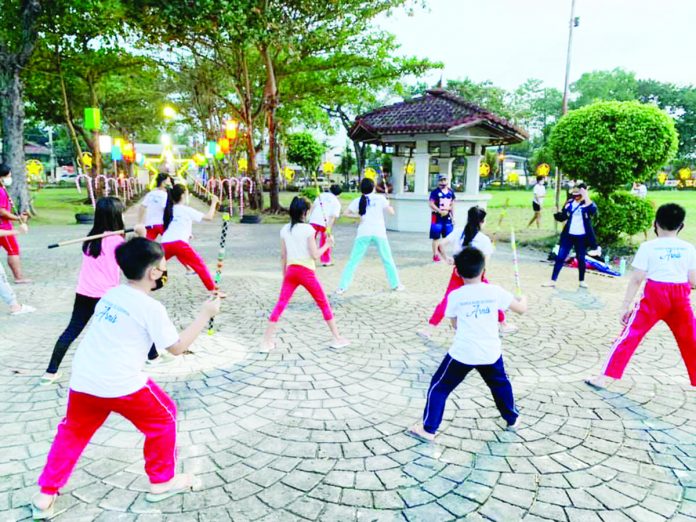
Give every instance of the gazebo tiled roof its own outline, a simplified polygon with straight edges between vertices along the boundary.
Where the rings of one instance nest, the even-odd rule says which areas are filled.
[[[524,130],[510,123],[506,120],[450,92],[440,89],[427,90],[424,95],[398,103],[380,108],[358,116],[349,133],[350,139],[374,143],[384,143],[382,136],[390,135],[447,134],[458,128],[481,127],[491,139],[491,143],[496,145],[517,143],[527,139],[528,135]]]

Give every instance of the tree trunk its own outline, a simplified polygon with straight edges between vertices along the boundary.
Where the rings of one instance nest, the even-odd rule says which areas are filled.
[[[241,63],[244,82],[244,89],[243,110],[245,119],[246,133],[245,131],[247,155],[247,176],[253,179],[254,183],[254,190],[249,197],[250,207],[255,210],[262,211],[264,206],[263,195],[263,181],[259,174],[257,165],[256,152],[253,139],[254,119],[251,98],[251,86],[246,59],[245,55],[242,55]]]
[[[269,136],[269,153],[268,158],[269,162],[270,192],[270,208],[272,212],[277,212],[281,211],[279,197],[279,174],[277,152],[277,128],[275,116],[279,101],[277,85],[273,63],[269,51],[267,47],[262,47],[261,51],[266,69],[267,77],[264,93],[264,103],[266,111]]]
[[[29,211],[31,205],[26,178],[24,146],[24,119],[23,88],[19,73],[20,69],[16,67],[11,67],[0,72],[0,105],[2,117],[3,162],[10,166],[13,178],[13,184],[10,189],[10,194],[19,212]]]
[[[96,177],[102,173],[102,159],[99,144],[99,130],[92,130],[92,138],[89,145],[92,150],[93,158],[93,175]],[[91,106],[94,108],[98,108],[98,101],[96,92],[95,79],[92,74],[88,74],[88,82]]]
[[[71,111],[70,109],[66,86],[58,53],[56,53],[58,62],[57,69],[58,67],[59,84],[60,84],[63,103],[65,121],[74,148],[74,152],[78,158],[78,162],[81,161],[82,151],[76,131],[73,123]]]
[[[352,141],[356,155],[356,161],[358,176],[358,180],[360,180],[362,176],[364,170],[365,164],[365,145],[361,143],[356,141]]]

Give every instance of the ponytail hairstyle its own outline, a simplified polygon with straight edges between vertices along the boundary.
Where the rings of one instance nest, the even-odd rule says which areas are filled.
[[[468,210],[467,223],[461,236],[462,246],[468,246],[473,240],[476,235],[481,229],[481,225],[485,220],[487,214],[485,210],[475,205]]]
[[[303,223],[306,215],[310,207],[309,201],[305,198],[300,196],[293,197],[293,199],[289,208],[289,213],[291,221],[290,228],[299,223]]]
[[[94,224],[88,235],[90,236],[114,231],[123,230],[124,226],[122,214],[125,208],[121,200],[115,197],[102,197],[97,202],[95,208]],[[102,251],[102,238],[83,242],[82,247],[83,253],[97,259]]]
[[[186,186],[179,184],[175,184],[172,188],[167,190],[167,200],[163,215],[163,226],[166,231],[173,218],[173,206],[181,201],[183,196],[186,192]]]
[[[365,215],[367,209],[368,203],[368,199],[367,195],[373,193],[375,186],[374,181],[366,177],[361,180],[360,189],[362,194],[360,198],[359,207],[359,215],[361,216]]]
[[[167,173],[159,173],[156,178],[156,187],[159,188],[168,180],[171,179],[169,174]]]

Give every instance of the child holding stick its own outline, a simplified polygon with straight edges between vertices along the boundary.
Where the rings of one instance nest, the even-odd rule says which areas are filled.
[[[587,380],[587,384],[597,388],[605,388],[608,379],[617,380],[621,378],[628,363],[644,337],[660,319],[666,323],[675,337],[685,365],[691,385],[696,387],[696,327],[690,300],[691,289],[696,287],[696,250],[693,245],[676,237],[684,225],[685,211],[681,206],[671,203],[658,207],[654,224],[656,239],[643,243],[639,248],[632,263],[633,271],[625,296],[620,315],[624,328],[614,343],[600,375]],[[637,291],[645,280],[645,286],[640,301],[632,305]]]
[[[19,303],[14,292],[9,283],[3,266],[0,263],[0,298],[9,306],[11,315],[17,315],[34,312],[36,309],[31,306]],[[20,233],[28,233],[28,228],[25,223],[21,223],[17,229],[4,230],[0,228],[0,238],[18,235]]]
[[[211,198],[211,202],[208,212],[204,214],[184,204],[183,197],[186,193],[186,189],[184,185],[177,184],[169,191],[169,195],[164,213],[164,231],[161,241],[167,261],[172,257],[176,257],[184,266],[193,269],[199,277],[208,291],[215,292],[215,284],[210,272],[201,256],[189,243],[192,232],[192,224],[204,220],[211,221],[215,214],[216,206],[219,200],[214,194]],[[218,292],[221,297],[224,295]]]
[[[120,274],[115,255],[116,248],[124,242],[124,236],[117,234],[108,236],[83,242],[82,247],[82,264],[79,275],[71,317],[68,325],[59,337],[54,347],[46,372],[40,381],[40,385],[49,385],[57,381],[60,377],[59,367],[72,342],[79,336],[93,315],[97,303],[110,289],[120,285]],[[124,206],[120,199],[113,197],[102,197],[96,202],[94,223],[88,235],[95,235],[124,229],[123,216]],[[145,230],[142,225],[138,225],[135,230],[136,235],[145,236]],[[154,352],[151,358],[156,358],[158,353]]]
[[[308,201],[301,197],[294,197],[289,210],[291,222],[283,227],[280,232],[281,242],[281,259],[284,278],[278,301],[270,316],[268,325],[262,343],[262,348],[265,352],[275,348],[274,338],[280,317],[287,306],[294,292],[298,286],[303,286],[311,295],[322,312],[323,317],[332,334],[331,348],[340,348],[348,346],[349,342],[339,334],[335,321],[333,312],[323,289],[316,276],[315,269],[315,263],[333,244],[333,239],[329,237],[326,244],[321,248],[317,247],[314,237],[315,232],[312,226],[305,222],[310,206]]]
[[[405,288],[400,284],[398,273],[387,237],[384,215],[385,211],[393,216],[395,212],[384,195],[375,194],[375,182],[368,178],[363,178],[360,188],[362,196],[352,201],[345,213],[346,216],[360,218],[357,234],[349,260],[345,267],[336,293],[340,295],[346,291],[352,282],[355,271],[362,260],[372,242],[376,244],[381,259],[384,267],[391,290],[400,291]]]
[[[463,286],[453,291],[448,297],[445,316],[449,318],[456,332],[451,348],[432,378],[429,389],[422,422],[411,427],[409,432],[420,439],[432,442],[440,425],[448,396],[464,379],[471,370],[476,369],[491,391],[497,408],[510,429],[516,429],[519,425],[519,414],[515,405],[512,387],[505,371],[497,323],[497,310],[510,309],[517,313],[524,313],[527,308],[527,297],[517,298],[496,285],[483,284],[482,277],[485,267],[485,255],[475,247],[465,247],[455,258],[455,265],[458,273],[464,282]]]
[[[134,238],[116,249],[116,260],[129,283],[110,289],[96,306],[94,320],[77,350],[73,364],[66,416],[59,425],[44,468],[38,480],[40,491],[32,500],[33,519],[51,519],[59,490],[65,486],[81,454],[93,435],[112,412],[118,413],[133,423],[145,436],[144,450],[145,470],[150,482],[150,491],[145,498],[152,503],[191,489],[192,476],[176,473],[176,406],[172,399],[142,371],[151,344],[174,355],[180,355],[189,347],[210,319],[220,312],[220,300],[216,299],[205,302],[195,320],[180,334],[171,321],[164,306],[150,296],[151,292],[162,287],[166,279],[166,265],[161,245],[143,238]]]
[[[481,251],[488,263],[494,251],[492,240],[483,232],[487,211],[475,205],[468,210],[467,223],[464,228],[456,228],[439,244],[439,254],[448,264],[454,264],[453,258],[466,247],[474,247]],[[449,283],[444,296],[433,312],[425,329],[418,332],[420,336],[428,339],[434,334],[435,330],[445,316],[445,312],[447,304],[447,299],[451,292],[465,285],[455,266],[453,268]],[[513,325],[509,325],[506,321],[506,316],[504,310],[498,310],[498,320],[500,324],[501,333],[508,334],[514,333],[518,329]],[[482,283],[488,283],[484,273],[482,277]],[[451,258],[448,254],[447,250],[451,251]]]
[[[309,223],[316,230],[315,237],[319,235],[319,247],[322,248],[327,242],[327,238],[330,234],[336,220],[340,216],[341,210],[341,204],[337,196],[341,194],[341,188],[335,184],[330,187],[329,192],[320,193],[315,200],[310,211],[309,218]],[[333,265],[331,254],[331,246],[324,253],[321,258],[321,265],[327,267]]]

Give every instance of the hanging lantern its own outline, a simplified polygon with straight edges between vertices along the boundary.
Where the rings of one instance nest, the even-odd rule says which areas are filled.
[[[489,176],[491,169],[489,164],[485,162],[482,162],[479,167],[479,173],[480,177],[485,177]]]
[[[206,155],[212,157],[216,155],[218,145],[216,141],[209,141],[208,140],[207,145]]]
[[[202,167],[206,165],[207,163],[207,159],[205,155],[200,153],[196,153],[193,157],[193,161],[197,166]]]
[[[692,172],[688,167],[684,167],[684,168],[679,169],[678,174],[679,179],[683,181],[685,181],[691,179],[692,173]]]
[[[516,184],[519,182],[519,177],[518,173],[513,171],[509,173],[507,179],[509,183]]]
[[[217,150],[214,156],[216,160],[222,160],[224,157],[225,156],[222,150]]]
[[[329,175],[335,172],[335,166],[332,162],[328,161],[322,164],[322,172],[325,174]]]
[[[100,108],[84,108],[84,127],[86,130],[97,131],[101,130],[101,123]]]
[[[408,163],[405,167],[405,172],[407,175],[411,175],[415,173],[415,165],[412,163]]]
[[[247,172],[248,167],[248,163],[246,158],[239,158],[238,162],[237,163],[238,170],[241,172]]]
[[[238,127],[238,123],[234,120],[228,120],[225,124],[225,138],[231,140],[236,138]]]
[[[80,156],[81,163],[84,169],[88,170],[92,168],[93,164],[92,154],[89,152],[85,152]]]
[[[111,153],[111,157],[112,161],[119,161],[123,160],[122,145],[123,141],[117,138],[113,142]]]
[[[106,135],[99,135],[99,149],[102,154],[110,154],[112,147],[112,140],[110,136]]]
[[[227,154],[230,152],[231,144],[230,139],[226,138],[221,138],[218,142],[219,147],[223,154]]]
[[[375,169],[371,167],[367,167],[364,171],[364,177],[372,180],[374,182],[377,176],[377,173]]]
[[[138,166],[143,166],[145,163],[145,156],[141,153],[136,153],[135,157],[135,161]]]
[[[289,167],[287,166],[282,170],[283,175],[288,182],[292,181],[293,180],[295,175],[295,171]]]
[[[536,173],[537,175],[545,177],[549,175],[551,168],[549,167],[551,166],[546,163],[540,163],[536,168]]]
[[[668,178],[668,175],[664,172],[660,172],[657,177],[658,182],[662,185],[664,185],[666,182]]]
[[[125,161],[132,162],[134,161],[135,157],[135,151],[134,146],[131,142],[127,142],[123,144],[122,150],[123,156]]]

